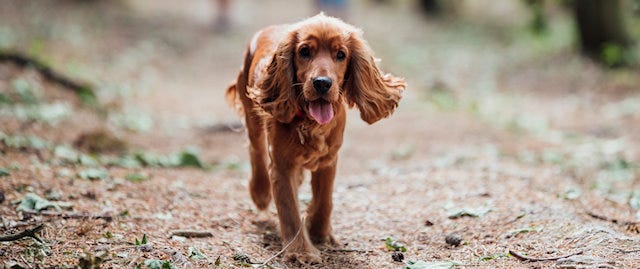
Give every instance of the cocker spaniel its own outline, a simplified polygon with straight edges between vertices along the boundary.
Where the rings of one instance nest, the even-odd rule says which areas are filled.
[[[330,222],[332,207],[332,192],[338,157],[338,151],[342,144],[346,118],[346,107],[357,107],[363,120],[370,124],[390,115],[397,106],[406,85],[403,79],[383,72],[377,64],[371,49],[363,38],[361,30],[338,19],[320,14],[293,24],[272,26],[259,30],[251,40],[245,53],[244,64],[235,82],[230,85],[226,92],[228,100],[233,103],[244,116],[250,145],[249,149],[252,171],[249,187],[252,199],[259,210],[266,210],[273,196],[278,214],[286,260],[297,260],[303,263],[317,263],[321,261],[319,252],[313,244],[335,243]],[[307,216],[303,225],[297,201],[297,190],[303,179],[303,169],[311,170],[312,199],[307,209]]]

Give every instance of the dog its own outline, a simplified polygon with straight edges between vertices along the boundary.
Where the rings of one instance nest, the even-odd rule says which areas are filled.
[[[236,80],[227,88],[226,97],[244,117],[246,130],[250,141],[249,151],[252,168],[249,188],[252,200],[259,210],[266,210],[273,196],[277,210],[281,235],[285,249],[285,259],[311,264],[321,262],[320,252],[313,244],[337,244],[331,229],[332,193],[338,158],[338,152],[342,144],[346,120],[346,109],[355,107],[359,110],[361,119],[370,124],[391,115],[396,108],[406,86],[404,79],[384,72],[379,68],[377,61],[361,30],[339,19],[321,14],[296,23],[266,27],[256,33],[247,46],[243,65]],[[312,198],[305,219],[301,219],[297,199],[297,190],[302,181],[304,168],[311,171]]]

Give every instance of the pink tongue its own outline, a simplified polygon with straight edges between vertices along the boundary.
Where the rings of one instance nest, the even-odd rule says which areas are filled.
[[[318,100],[310,103],[309,106],[309,111],[311,115],[318,123],[323,125],[328,123],[334,116],[332,105],[328,102],[324,100]]]

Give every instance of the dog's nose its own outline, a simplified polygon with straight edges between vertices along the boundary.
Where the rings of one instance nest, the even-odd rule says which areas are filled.
[[[332,79],[328,77],[320,76],[322,77],[316,77],[313,81],[313,85],[317,93],[322,94],[328,92],[331,87],[332,83]]]

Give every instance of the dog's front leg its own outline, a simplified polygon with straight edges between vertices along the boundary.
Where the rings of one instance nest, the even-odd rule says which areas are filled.
[[[297,177],[301,168],[288,166],[281,163],[280,164],[276,158],[271,169],[272,192],[278,213],[279,220],[283,245],[286,248],[285,255],[286,260],[297,260],[303,263],[317,263],[321,262],[319,252],[308,240],[301,221],[297,200]]]
[[[310,204],[307,210],[308,216],[306,220],[306,224],[311,241],[317,244],[324,244],[326,243],[333,244],[337,243],[331,233],[332,232],[331,225],[332,197],[333,185],[336,172],[336,161],[333,161],[332,163],[325,167],[320,168],[312,173],[311,183],[313,196]]]

